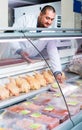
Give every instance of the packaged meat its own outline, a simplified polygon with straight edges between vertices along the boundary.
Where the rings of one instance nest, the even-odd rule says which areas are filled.
[[[39,94],[40,95],[33,97],[35,98],[33,98],[30,100],[36,104],[43,105],[44,105],[48,104],[52,99],[53,97],[52,92],[50,93],[51,92],[47,93]]]
[[[31,112],[32,114],[31,110],[27,109],[24,107],[20,105],[14,105],[16,106],[12,106],[8,108],[5,114],[5,116],[8,115],[10,115],[10,117],[15,117],[26,116],[27,117]]]
[[[57,118],[53,118],[49,116],[42,114],[38,112],[34,113],[29,116],[33,119],[35,120],[33,121],[35,121],[46,124],[47,125],[47,129],[50,130],[51,130],[57,126],[59,125],[59,119]]]
[[[60,122],[61,123],[68,119],[69,117],[68,111],[65,109],[61,109],[55,108],[52,106],[47,106],[41,111],[44,115],[45,114],[52,117],[58,118]]]
[[[82,55],[78,55],[78,54],[74,56],[73,56],[72,60],[70,62],[67,67],[67,71],[70,72],[76,73],[77,74],[81,76],[82,78]]]
[[[15,123],[14,125],[13,123],[13,128],[16,130],[47,130],[46,127],[46,125],[36,122],[33,120],[29,118],[20,118],[22,119],[17,119]]]
[[[55,97],[54,96],[54,92],[50,91],[47,91],[42,93],[39,95],[43,97],[47,97],[47,96],[51,98]]]
[[[46,125],[39,123],[31,123],[33,124],[29,125],[28,130],[47,130]]]
[[[0,119],[0,129],[5,130],[15,130],[12,128],[12,124],[16,121],[16,118],[12,119],[11,118],[7,118],[5,119]]]
[[[22,130],[27,130],[30,124],[31,125],[34,121],[32,119],[24,118],[20,118],[22,119],[17,119],[13,127],[15,128],[13,129]]]
[[[77,101],[78,102],[82,102],[82,94],[80,93],[76,93],[72,94],[68,97],[71,98],[73,100]]]
[[[71,115],[74,115],[80,111],[80,103],[76,100],[71,99],[73,98],[67,98],[66,101],[67,99],[67,104]]]
[[[23,107],[27,108],[32,111],[38,111],[42,109],[43,108],[45,107],[42,105],[38,105],[34,103],[31,101],[26,101],[22,103],[21,102],[21,106],[25,106]]]
[[[59,108],[63,109],[66,109],[66,105],[64,101],[63,97],[61,97],[58,95],[52,99],[51,102],[48,103],[49,106],[54,106],[54,108],[56,108],[61,109]]]

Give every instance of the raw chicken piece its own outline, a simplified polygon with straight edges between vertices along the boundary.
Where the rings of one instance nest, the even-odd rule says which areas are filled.
[[[10,77],[9,76],[9,81],[13,83],[13,85],[16,85],[16,82],[14,78]]]
[[[39,73],[35,73],[34,77],[38,80],[41,86],[46,86],[46,81],[43,75]]]
[[[54,77],[50,71],[48,71],[46,70],[42,72],[43,75],[48,85],[49,84],[50,84],[54,82],[55,81]]]
[[[35,90],[40,89],[40,85],[39,81],[35,78],[33,77],[35,76],[26,76],[26,79],[30,85],[30,89],[33,90],[34,90],[37,89]]]
[[[25,93],[29,92],[30,88],[30,86],[28,82],[26,81],[27,80],[21,77],[17,77],[19,78],[15,78],[17,79],[15,80],[18,87],[19,87],[20,91],[21,92],[25,92]]]
[[[3,100],[9,97],[9,90],[7,90],[4,86],[0,86],[0,100]]]
[[[11,82],[7,84],[6,83],[6,87],[10,92],[12,96],[18,96],[19,94],[19,88]]]

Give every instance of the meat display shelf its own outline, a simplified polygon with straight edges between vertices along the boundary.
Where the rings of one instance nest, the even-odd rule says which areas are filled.
[[[44,87],[38,90],[32,90],[31,92],[24,94],[22,94],[18,96],[14,96],[10,98],[9,98],[6,100],[0,101],[0,109],[4,108],[17,103],[25,100],[25,99],[33,97],[35,95],[43,92],[49,90],[50,86],[49,84],[47,87]]]
[[[2,61],[0,65],[0,84],[1,86],[6,83],[7,79],[12,76],[15,77],[15,76],[24,75],[28,73],[34,73],[34,71],[37,71],[42,70],[48,68],[48,67],[45,61],[41,59],[41,60],[36,62],[32,64],[30,64],[24,61],[24,62],[16,60],[13,64],[9,64],[13,62],[11,58],[11,62],[7,61],[7,65],[4,66],[4,62]],[[49,30],[43,30],[43,33],[36,33],[36,29],[34,33],[32,31],[34,30],[29,31],[28,29],[26,33],[25,31],[25,35],[29,38],[33,38],[37,39],[39,38],[43,40],[48,39],[46,40],[50,39],[51,40],[53,38],[57,40],[58,39],[62,40],[63,39],[70,39],[71,41],[72,37],[74,40],[75,36],[77,38],[82,38],[82,33],[74,33],[74,30],[68,32],[68,30],[60,30],[64,32],[64,33],[61,32],[57,30],[55,34],[53,31],[55,30],[52,30],[52,33],[46,32]],[[41,88],[37,90],[33,90],[28,93],[22,93],[18,96],[13,96],[5,100],[0,101],[0,113],[6,108],[12,105],[14,105],[26,100],[28,100],[35,96],[36,95],[44,92],[50,90],[50,85],[49,85],[45,87],[41,87]],[[14,33],[3,33],[0,35],[0,39],[1,43],[2,41],[4,42],[6,41],[11,42],[12,40],[16,40],[16,39],[21,41],[21,39],[24,40],[25,38],[23,34],[23,33],[15,31]],[[73,126],[72,122],[68,118],[68,120],[61,124],[57,127],[52,130],[72,130]],[[75,125],[76,125],[81,122],[82,122],[82,111],[78,113],[73,117],[72,117],[74,124]],[[76,75],[72,73],[66,73],[67,77],[67,83],[74,80],[78,79],[81,76]],[[78,88],[76,87],[71,86],[70,85],[69,89],[64,89],[63,88],[63,92],[65,97],[69,94],[70,91],[72,92],[74,93],[74,91]],[[68,63],[68,60],[67,59],[64,61]],[[63,105],[64,104],[60,104],[62,108]],[[57,99],[56,97],[54,101]],[[72,50],[71,52],[73,52]],[[59,101],[58,99],[57,101]],[[79,128],[78,130],[80,130]],[[68,91],[68,94],[67,93]]]

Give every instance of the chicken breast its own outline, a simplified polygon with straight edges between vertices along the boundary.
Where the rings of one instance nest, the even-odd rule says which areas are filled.
[[[11,82],[7,84],[6,83],[6,88],[10,91],[10,95],[14,96],[18,96],[19,94],[19,88]]]
[[[4,86],[0,86],[0,100],[3,100],[9,98],[9,90],[7,90]]]
[[[16,80],[16,84],[19,88],[20,92],[25,92],[25,93],[29,92],[30,88],[30,86],[26,79],[23,78],[23,77],[20,77],[16,78],[15,82]]]
[[[41,89],[40,88],[40,84],[38,80],[33,76],[31,76],[27,75],[26,78],[26,79],[30,85],[30,89],[33,90]]]
[[[34,78],[35,76],[36,80],[38,80],[41,86],[46,86],[46,81],[43,75],[39,73],[35,73]]]
[[[50,71],[46,70],[42,72],[43,76],[45,79],[47,84],[50,84],[54,82],[55,81],[54,77]]]

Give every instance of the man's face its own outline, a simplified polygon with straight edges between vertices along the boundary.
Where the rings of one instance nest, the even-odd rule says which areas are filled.
[[[52,25],[53,22],[56,14],[51,10],[46,10],[46,13],[44,14],[41,13],[40,16],[40,20],[39,21],[40,27],[44,27],[47,28],[51,25]]]

